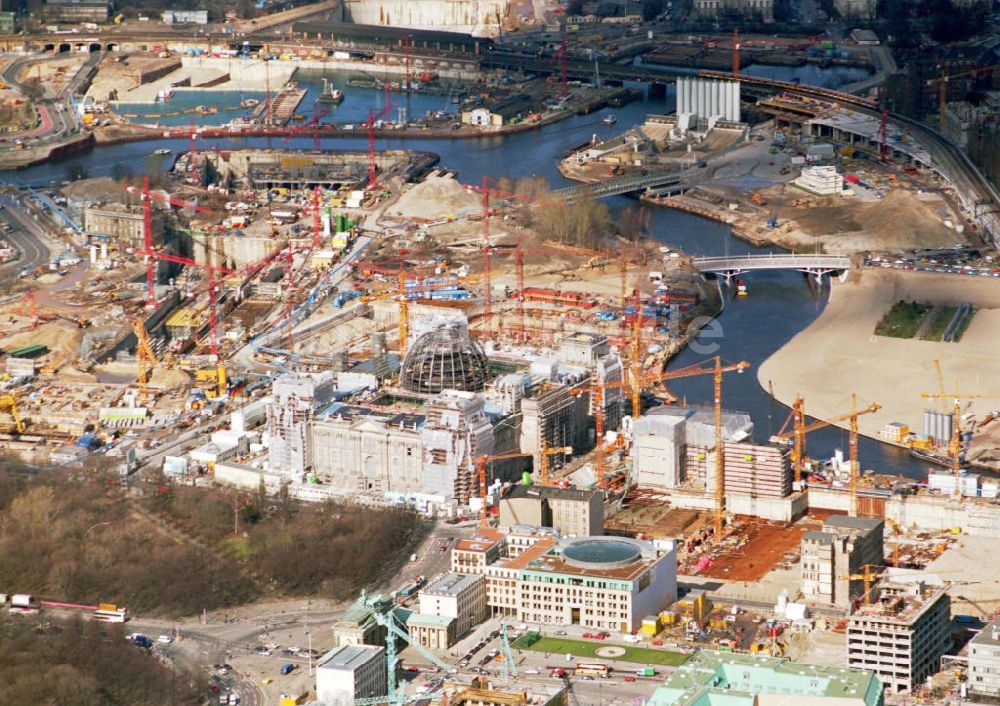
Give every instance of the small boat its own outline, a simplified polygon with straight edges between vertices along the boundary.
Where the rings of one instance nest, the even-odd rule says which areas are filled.
[[[166,102],[172,97],[173,93],[173,89],[169,86],[164,88],[159,91],[156,97],[156,101],[161,102]]]
[[[255,98],[247,98],[242,100],[240,104],[240,108],[248,109],[257,107],[260,103],[260,100]]]
[[[606,125],[615,125],[618,121],[617,117],[613,114],[609,114],[602,119],[602,123]]]
[[[317,102],[323,104],[338,104],[343,101],[344,95],[340,90],[333,88],[331,84],[324,78],[323,81],[323,88],[318,97],[317,98]]]
[[[304,121],[305,117],[303,114],[302,114],[297,113],[293,115],[293,120],[296,121]]]
[[[195,112],[200,115],[212,115],[218,113],[218,107],[212,106],[200,105],[195,107]]]
[[[744,280],[740,279],[736,279],[737,296],[748,296],[748,289],[746,284]]]
[[[161,148],[154,150],[153,154],[158,156],[162,156],[169,155],[172,150],[168,148]]]

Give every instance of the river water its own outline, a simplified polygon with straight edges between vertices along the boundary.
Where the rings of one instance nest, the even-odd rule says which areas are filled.
[[[742,374],[728,373],[724,383],[724,407],[749,413],[754,421],[757,440],[764,441],[781,426],[788,414],[788,408],[774,401],[757,380],[755,369],[770,355],[819,316],[827,302],[828,284],[815,293],[801,274],[786,272],[763,272],[746,275],[750,296],[728,301],[716,324],[721,336],[704,342],[719,346],[716,352],[729,362],[748,360],[752,370]],[[669,90],[666,99],[637,102],[614,111],[619,123],[611,128],[600,123],[607,110],[587,116],[576,116],[537,131],[500,138],[468,140],[379,140],[378,148],[411,148],[440,153],[442,166],[458,171],[462,182],[477,183],[484,176],[544,176],[554,187],[566,184],[555,166],[566,150],[590,139],[594,133],[604,138],[641,122],[646,114],[674,111],[674,93]],[[148,157],[155,148],[187,149],[185,142],[166,140],[113,146],[18,172],[13,179],[36,185],[62,181],[82,173],[91,176],[126,176],[159,166]],[[649,236],[691,254],[713,255],[767,252],[732,237],[727,226],[665,209],[651,209]],[[927,466],[898,449],[862,437],[859,447],[862,468],[920,478],[926,477]],[[865,71],[840,67],[825,69],[810,65],[801,67],[748,67],[747,73],[830,86],[863,78]],[[384,96],[375,90],[344,87],[347,98],[330,118],[339,122],[365,119],[368,110],[378,111],[384,105]],[[847,433],[833,427],[811,433],[808,442],[811,457],[824,459],[837,448],[847,449]],[[672,381],[670,388],[691,404],[711,404],[711,380],[708,376]],[[449,100],[444,96],[417,95],[409,97],[397,94],[391,98],[415,117],[429,110],[445,110]],[[200,147],[267,147],[267,139],[235,141],[200,141]],[[321,142],[323,149],[366,149],[364,139],[329,139]],[[276,148],[312,148],[311,138],[275,139],[269,144]],[[705,358],[689,348],[672,361],[671,368],[689,365]],[[299,80],[312,90],[299,111],[307,115],[312,111],[312,97],[321,82],[310,78]],[[607,200],[615,211],[635,202],[622,196]],[[212,96],[203,96],[199,102],[213,105]]]

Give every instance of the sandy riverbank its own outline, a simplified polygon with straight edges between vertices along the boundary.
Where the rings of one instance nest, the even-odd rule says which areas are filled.
[[[933,361],[940,360],[947,391],[989,392],[1000,392],[1000,352],[996,346],[996,332],[1000,326],[1000,279],[902,271],[869,269],[852,275],[847,283],[834,282],[830,301],[821,316],[760,366],[757,378],[766,389],[772,383],[776,399],[789,405],[797,394],[804,396],[807,414],[825,419],[849,411],[851,392],[857,393],[860,407],[875,401],[883,406],[879,412],[859,418],[860,432],[873,438],[886,423],[897,421],[909,424],[912,430],[922,433],[922,411],[926,408],[939,408],[937,401],[921,399],[921,393],[938,390]],[[957,344],[874,336],[874,328],[894,302],[901,300],[953,305],[968,301],[979,309],[962,339]],[[1000,406],[1000,396],[970,401],[962,410],[975,413],[978,419]]]

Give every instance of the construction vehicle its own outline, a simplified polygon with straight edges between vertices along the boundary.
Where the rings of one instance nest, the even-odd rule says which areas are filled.
[[[4,394],[0,396],[0,410],[8,410],[14,422],[14,429],[19,434],[23,434],[25,430],[25,423],[20,417],[16,401],[13,395],[9,394]]]
[[[478,477],[481,504],[480,513],[480,524],[485,527],[488,522],[487,498],[488,494],[488,480],[487,467],[490,462],[518,458],[527,458],[534,457],[532,453],[513,452],[495,455],[481,455],[476,460],[476,465]],[[561,454],[570,455],[573,451],[572,447],[559,447],[547,448],[543,445],[541,455],[544,460],[548,455]],[[547,479],[547,461],[542,461],[546,466],[545,474]]]

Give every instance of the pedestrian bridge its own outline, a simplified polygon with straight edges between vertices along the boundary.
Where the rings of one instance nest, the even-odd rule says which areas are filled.
[[[646,190],[650,188],[668,186],[680,184],[682,180],[676,171],[626,175],[606,179],[597,183],[563,188],[553,191],[552,195],[557,198],[561,198],[570,203],[587,196],[598,198]]]
[[[774,254],[727,257],[706,257],[694,258],[692,262],[695,268],[703,274],[713,273],[724,276],[727,280],[741,273],[758,270],[796,270],[819,277],[828,273],[850,269],[851,263],[850,257],[842,255]]]

